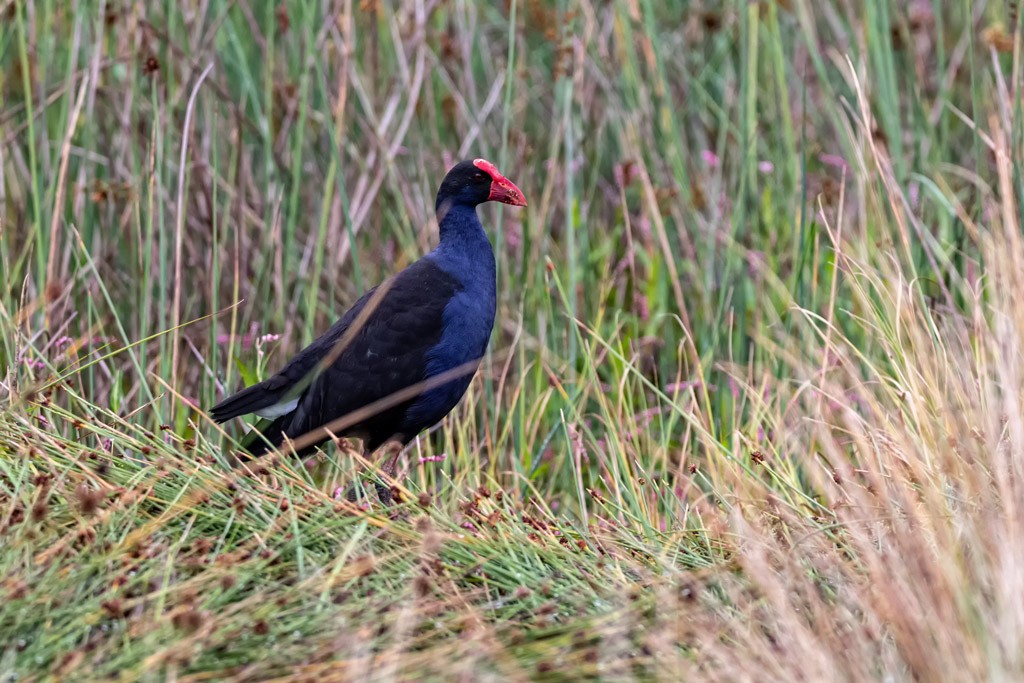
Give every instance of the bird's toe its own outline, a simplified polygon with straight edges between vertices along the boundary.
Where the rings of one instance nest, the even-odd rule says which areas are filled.
[[[375,485],[379,501],[383,505],[388,506],[392,504],[394,496],[393,495],[391,486],[384,483],[378,483]]]

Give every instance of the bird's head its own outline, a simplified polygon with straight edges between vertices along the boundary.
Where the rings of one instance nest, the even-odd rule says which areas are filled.
[[[461,204],[474,207],[488,201],[496,201],[514,206],[526,206],[527,204],[522,192],[514,183],[503,176],[490,161],[479,159],[461,161],[449,171],[442,182],[437,195],[437,206]]]

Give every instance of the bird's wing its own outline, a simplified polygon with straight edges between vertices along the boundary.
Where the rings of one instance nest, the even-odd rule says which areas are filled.
[[[297,403],[288,432],[291,436],[297,436],[418,383],[425,378],[428,353],[439,343],[444,329],[444,311],[448,303],[461,287],[457,279],[440,268],[429,259],[421,259],[384,285],[388,289],[376,299],[374,309],[364,316],[357,316],[365,322],[356,329],[340,354],[317,375]],[[399,412],[411,398],[384,412]]]
[[[254,412],[267,417],[275,417],[294,411],[292,434],[306,424],[311,429],[370,402],[385,397],[422,379],[425,354],[436,344],[442,332],[444,308],[459,287],[457,280],[428,259],[421,259],[388,281],[364,294],[343,317],[323,335],[293,357],[277,374],[226,399],[210,410],[211,416],[219,422]]]

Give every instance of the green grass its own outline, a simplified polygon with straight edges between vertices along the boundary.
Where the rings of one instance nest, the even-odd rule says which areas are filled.
[[[1022,18],[1014,3],[761,2],[465,2],[171,3],[0,1],[0,674],[12,679],[239,680],[1011,680],[1024,676],[1020,529],[1024,334],[1020,91]],[[433,193],[450,162],[486,156],[525,191],[528,209],[482,208],[498,256],[499,316],[488,357],[460,408],[405,453],[397,507],[355,506],[332,497],[366,463],[344,442],[308,464],[280,455],[247,470],[232,469],[224,456],[244,426],[215,427],[202,411],[228,392],[263,377],[331,324],[365,289],[422,255],[436,240]]]

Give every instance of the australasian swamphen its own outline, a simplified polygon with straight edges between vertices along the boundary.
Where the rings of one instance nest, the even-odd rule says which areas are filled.
[[[368,455],[389,441],[407,445],[418,433],[442,420],[462,398],[489,343],[496,311],[496,272],[493,250],[476,213],[476,206],[489,200],[526,207],[522,192],[485,159],[458,162],[446,175],[437,193],[435,207],[441,239],[433,251],[365,294],[328,331],[297,354],[278,373],[223,400],[209,411],[217,423],[252,412],[269,421],[242,443],[253,458],[281,446],[286,437],[294,441],[297,452],[303,456],[334,435],[360,438]],[[382,466],[389,476],[393,476],[397,454]],[[378,486],[382,500],[390,494]]]

